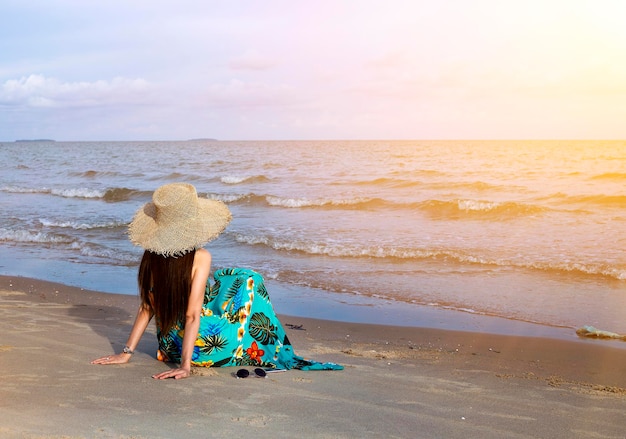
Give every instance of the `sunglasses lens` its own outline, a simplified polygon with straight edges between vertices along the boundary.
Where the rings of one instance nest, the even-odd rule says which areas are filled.
[[[236,373],[237,377],[240,378],[245,378],[249,376],[249,371],[245,369],[239,369]]]
[[[260,368],[255,368],[257,369],[254,369],[255,374],[260,377],[265,377],[266,375],[266,371]]]

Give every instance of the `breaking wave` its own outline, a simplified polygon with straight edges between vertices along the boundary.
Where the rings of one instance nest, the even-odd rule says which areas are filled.
[[[235,185],[245,183],[262,183],[270,181],[270,179],[263,175],[255,175],[251,176],[224,176],[220,178],[220,181],[225,184],[231,185]]]
[[[370,210],[374,211],[382,209],[421,211],[435,219],[497,219],[502,220],[524,216],[540,214],[550,209],[531,204],[511,202],[500,202],[480,200],[460,199],[444,201],[440,200],[428,200],[405,203],[386,200],[379,198],[358,197],[348,198],[310,198],[304,197],[298,198],[251,194],[241,194],[219,195],[213,194],[208,197],[228,203],[237,203],[256,204],[266,207],[293,208],[316,208],[331,209]]]
[[[47,194],[67,198],[100,199],[109,202],[116,202],[123,201],[151,194],[151,192],[138,191],[127,188],[94,189],[90,188],[67,188],[63,189],[42,187],[38,188],[33,188],[14,186],[3,186],[0,191],[8,193],[39,194]]]
[[[125,221],[105,221],[92,223],[88,223],[70,220],[68,221],[57,221],[49,220],[44,218],[39,220],[40,224],[46,227],[57,228],[63,228],[79,230],[87,230],[104,228],[108,228],[125,227],[128,223]]]
[[[359,198],[336,199],[330,198],[321,198],[317,199],[304,197],[300,198],[282,197],[270,195],[260,195],[252,193],[246,194],[207,194],[208,198],[222,201],[226,203],[238,203],[255,204],[267,207],[296,208],[346,208],[350,209],[361,208],[372,208],[383,207],[387,205],[394,205],[381,199]]]
[[[531,204],[526,204],[514,202],[498,202],[482,200],[457,199],[448,201],[436,200],[428,200],[417,204],[419,209],[436,218],[455,219],[497,219],[501,220],[523,216],[540,214],[548,210],[547,208]]]
[[[608,172],[610,173],[605,173],[596,175],[590,178],[593,180],[610,180],[619,182],[622,181],[626,181],[626,173],[614,172]]]
[[[129,200],[152,195],[150,191],[139,191],[127,188],[113,188],[106,190],[102,198],[108,202],[117,202]]]
[[[91,258],[87,260],[81,257],[81,262],[90,263],[101,263],[120,266],[135,265],[138,261],[138,256],[134,253],[122,251],[91,242],[86,242],[71,236],[60,234],[49,233],[41,231],[19,230],[13,230],[0,228],[0,242],[19,244],[34,244],[51,248],[62,251],[70,251],[71,253],[68,259],[71,259],[73,254],[77,253],[83,257]]]
[[[79,253],[83,257],[90,258],[84,262],[91,263],[95,263],[102,262],[113,265],[122,266],[134,266],[139,262],[139,258],[136,254],[121,251],[97,244],[88,242],[76,241],[70,245],[70,249]]]
[[[87,170],[89,171],[77,172],[73,171],[68,173],[69,176],[75,177],[79,177],[93,179],[103,177],[140,177],[143,175],[138,173],[129,175],[114,171],[105,171]]]
[[[65,243],[69,243],[73,242],[73,238],[65,235],[52,234],[40,231],[19,230],[15,230],[0,228],[0,241],[6,242],[23,243],[55,244]]]
[[[390,246],[365,245],[327,242],[315,242],[264,235],[247,235],[235,232],[230,232],[236,241],[243,244],[255,246],[260,245],[265,246],[277,251],[298,252],[307,254],[343,258],[369,258],[415,260],[432,260],[454,262],[461,264],[474,264],[486,266],[512,267],[526,269],[545,271],[566,272],[574,274],[602,276],[620,280],[626,280],[626,265],[615,265],[600,263],[563,262],[514,261],[509,259],[495,259],[454,249],[429,249],[405,248]]]

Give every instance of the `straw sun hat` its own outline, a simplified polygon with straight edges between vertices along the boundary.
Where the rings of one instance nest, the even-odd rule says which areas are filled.
[[[226,205],[222,202],[198,197],[194,186],[186,183],[172,183],[159,187],[153,194],[152,201],[146,204],[138,210],[129,226],[128,233],[132,243],[152,252],[166,256],[180,256],[190,251],[201,247],[208,242],[218,237],[232,219],[231,213]]]

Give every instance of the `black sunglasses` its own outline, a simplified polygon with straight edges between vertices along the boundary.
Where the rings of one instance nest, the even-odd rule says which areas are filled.
[[[236,373],[237,378],[246,378],[250,375],[250,371],[246,369],[239,369]],[[260,378],[266,378],[266,371],[260,368],[255,368],[254,371],[255,375]]]
[[[259,378],[265,378],[268,372],[269,373],[278,372],[282,372],[286,370],[287,369],[279,369],[267,370],[267,371],[261,368],[255,368],[254,370],[254,374]],[[250,371],[246,369],[239,369],[236,373],[237,378],[246,378],[250,376]]]

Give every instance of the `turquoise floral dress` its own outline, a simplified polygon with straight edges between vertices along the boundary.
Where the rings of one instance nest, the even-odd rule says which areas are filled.
[[[292,346],[283,328],[274,311],[261,274],[251,270],[239,268],[228,268],[215,272],[213,285],[207,282],[199,329],[191,362],[193,366],[215,367],[234,366],[256,366],[266,368],[311,370],[340,370],[343,366],[332,363],[322,363],[305,359],[294,354]],[[167,333],[162,333],[157,321],[157,336],[159,345],[158,358],[163,361],[180,363],[184,327],[180,323]]]

